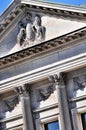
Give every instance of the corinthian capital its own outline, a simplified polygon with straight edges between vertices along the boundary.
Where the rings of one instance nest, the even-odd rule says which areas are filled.
[[[29,90],[29,85],[27,84],[23,84],[25,85],[22,85],[18,87],[15,88],[15,91],[20,95],[27,94]]]
[[[57,74],[56,74],[49,76],[49,80],[56,84],[61,85],[59,84],[64,84],[65,78],[65,74],[63,73],[59,73]]]

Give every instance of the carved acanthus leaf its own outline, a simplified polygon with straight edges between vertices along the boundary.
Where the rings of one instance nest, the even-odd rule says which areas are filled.
[[[56,74],[49,76],[49,81],[53,82],[54,83],[59,85],[60,83],[60,85],[64,84],[66,75],[64,74],[66,73],[58,73],[60,74]]]
[[[18,87],[15,88],[15,90],[19,95],[26,94],[29,90],[29,85],[27,84],[23,84],[25,85],[22,85]]]

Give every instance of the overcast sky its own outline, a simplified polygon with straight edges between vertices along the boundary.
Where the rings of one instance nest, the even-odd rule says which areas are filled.
[[[65,4],[76,5],[77,6],[86,2],[86,0],[45,0],[43,1],[53,2]],[[2,14],[2,13],[9,5],[13,0],[0,0],[0,14]],[[44,0],[40,0],[42,1]],[[37,0],[35,0],[35,1],[36,1]]]

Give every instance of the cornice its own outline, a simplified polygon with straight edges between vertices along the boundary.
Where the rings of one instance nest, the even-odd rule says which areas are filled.
[[[84,13],[86,10],[86,9],[81,7],[82,6],[76,6],[61,4],[59,4],[51,2],[44,1],[36,0],[37,1],[33,0],[21,0],[21,3],[24,4],[32,5],[39,6],[47,8],[58,9],[70,11],[76,12],[80,12]]]
[[[68,72],[81,68],[86,66],[86,53],[84,53],[79,55],[78,55],[64,60],[56,62],[57,63],[53,63],[46,66],[44,66],[40,68],[34,69],[36,70],[29,71],[25,73],[12,77],[9,78],[1,81],[0,84],[1,82],[0,87],[0,91],[1,93],[11,90],[15,87],[22,86],[20,85],[28,83],[30,84],[43,79],[48,78],[49,80],[49,76],[53,75],[58,74],[61,72],[67,73]]]
[[[6,16],[8,17],[6,17],[1,21],[0,26],[0,35],[2,35],[2,34],[7,28],[14,20],[24,8],[24,5],[23,5],[17,4],[19,5],[16,5],[14,9]]]
[[[17,52],[10,55],[6,56],[2,58],[0,58],[0,68],[11,65],[15,63],[17,63],[23,60],[29,59],[33,57],[37,57],[38,55],[43,54],[46,52],[49,52],[54,50],[54,52],[57,48],[57,50],[66,48],[72,46],[74,43],[74,45],[80,43],[78,42],[75,43],[74,41],[76,41],[86,37],[86,27],[83,28],[64,35],[48,41],[46,41],[37,45],[33,46]]]
[[[62,7],[57,6],[54,5],[53,7],[53,4],[48,4],[48,6],[45,5],[47,4],[41,4],[42,2],[40,3],[39,1],[38,5],[36,1],[34,4],[32,0],[32,3],[30,0],[27,5],[27,2],[25,3],[22,2],[22,0],[21,1],[22,3],[17,4],[15,7],[5,19],[4,18],[2,22],[1,20],[0,27],[0,35],[4,34],[3,33],[12,22],[17,16],[18,14],[22,12],[22,10],[26,8],[26,7],[30,10],[34,11],[38,10],[40,12],[49,13],[47,14],[55,15],[59,17],[69,18],[73,20],[75,19],[81,21],[86,21],[86,9],[81,10],[83,9],[81,8],[77,9],[73,10],[75,9],[71,7],[61,6]],[[66,9],[69,8],[71,9]]]

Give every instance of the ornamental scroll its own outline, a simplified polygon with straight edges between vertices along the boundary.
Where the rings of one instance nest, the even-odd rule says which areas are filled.
[[[46,28],[43,26],[42,25],[42,20],[40,15],[35,15],[33,19],[33,16],[31,14],[27,13],[26,18],[26,26],[21,20],[18,25],[19,29],[19,33],[17,35],[17,42],[20,46],[21,47],[25,47],[40,43],[41,41],[42,43],[45,39]]]

